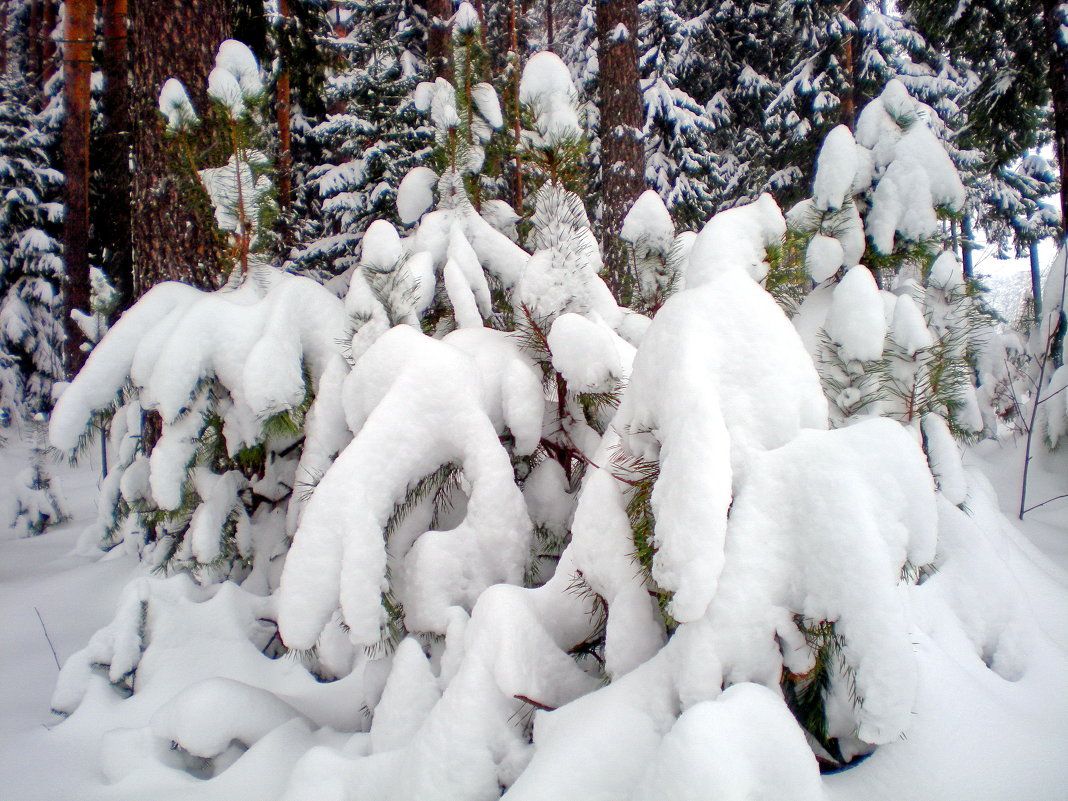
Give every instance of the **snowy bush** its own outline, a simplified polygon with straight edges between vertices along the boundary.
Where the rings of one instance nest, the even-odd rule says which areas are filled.
[[[770,195],[713,217],[698,234],[677,234],[663,202],[652,192],[640,197],[624,226],[641,301],[655,319],[621,308],[599,275],[602,261],[583,201],[560,174],[542,174],[523,248],[515,240],[516,213],[483,200],[478,168],[500,117],[495,94],[442,81],[420,84],[415,102],[431,114],[444,160],[408,172],[395,198],[407,235],[382,218],[367,226],[352,268],[333,282],[344,299],[308,279],[261,266],[216,293],[172,283],[153,288],[107,332],[56,407],[50,435],[57,448],[77,449],[96,418],[109,415],[116,466],[103,487],[101,534],[176,574],[139,576],[125,589],[115,618],[63,667],[52,705],[63,714],[123,719],[102,742],[102,769],[108,783],[134,782],[143,770],[223,798],[346,799],[482,799],[726,797],[823,799],[822,767],[843,767],[923,726],[933,629],[960,659],[1018,679],[1028,668],[1025,643],[1043,641],[1012,603],[985,626],[959,590],[979,574],[997,599],[1012,598],[1009,579],[990,575],[995,550],[959,507],[975,503],[995,530],[990,491],[963,469],[954,433],[983,427],[970,378],[941,393],[948,363],[965,363],[971,341],[959,336],[967,296],[953,254],[909,261],[892,277],[887,264],[902,241],[932,240],[933,203],[955,204],[955,185],[933,138],[898,123],[918,125],[897,86],[874,103],[864,147],[845,129],[834,130],[820,158],[813,198],[785,218]],[[572,142],[572,84],[548,56],[525,80],[538,125],[530,147],[552,148],[554,132]],[[477,13],[465,2],[452,21],[469,66],[477,60]],[[906,208],[891,169],[927,185],[927,207]],[[809,290],[792,322],[772,294],[791,281]],[[798,258],[808,277],[783,276],[787,258]]]
[[[818,363],[836,425],[874,414],[917,425],[928,415],[940,416],[959,438],[973,437],[993,425],[993,413],[982,411],[975,383],[976,365],[988,400],[1006,368],[989,358],[998,338],[975,287],[965,282],[960,264],[953,252],[941,250],[939,214],[958,213],[964,201],[964,189],[946,151],[924,119],[924,108],[909,96],[902,83],[894,81],[860,113],[855,137],[844,125],[830,131],[818,157],[812,197],[798,204],[787,215],[790,227],[782,262],[794,259],[803,263],[804,277],[785,277],[805,287],[794,321]]]
[[[189,566],[206,581],[229,577],[240,580],[254,574],[262,591],[274,586],[269,561],[285,552],[285,508],[292,495],[301,493],[297,465],[305,448],[304,417],[318,415],[314,403],[319,383],[343,362],[339,344],[347,329],[341,301],[312,281],[262,268],[237,289],[207,293],[182,284],[166,283],[153,288],[109,330],[58,403],[51,420],[51,444],[69,453],[83,447],[98,418],[110,419],[115,464],[104,484],[100,526],[93,532],[107,548],[124,541],[152,564],[168,567]]]

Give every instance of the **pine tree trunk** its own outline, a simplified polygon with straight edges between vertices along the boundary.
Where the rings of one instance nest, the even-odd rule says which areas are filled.
[[[1068,231],[1068,42],[1064,42],[1060,36],[1060,21],[1058,17],[1058,7],[1063,5],[1062,0],[1042,0],[1044,26],[1046,35],[1048,75],[1053,113],[1053,135],[1055,155],[1059,166],[1060,178],[1061,218],[1062,223],[1061,238],[1064,242]]]
[[[161,85],[172,76],[182,81],[198,114],[203,115],[207,108],[206,81],[219,45],[230,33],[230,0],[150,0],[134,0],[130,16],[130,48],[132,67],[131,111],[133,151],[133,204],[137,211],[131,226],[135,296],[140,295],[163,280],[181,280],[207,289],[222,285],[223,242],[214,225],[213,210],[174,141],[165,135],[164,121],[157,107]]]
[[[624,305],[629,303],[633,288],[633,280],[627,265],[625,247],[619,235],[626,212],[644,189],[643,107],[640,93],[636,39],[638,24],[637,0],[619,0],[615,2],[598,2],[596,12],[600,74],[601,168],[604,207],[601,224],[608,284],[618,301]]]
[[[862,0],[845,0],[843,9],[854,30],[843,42],[842,66],[843,76],[846,84],[843,92],[841,108],[841,123],[853,130],[855,126],[858,102],[858,92],[857,79],[860,55],[862,48],[861,18],[862,14]]]
[[[9,13],[8,0],[0,0],[0,75],[6,76],[7,72],[8,56],[8,35]]]
[[[42,13],[43,17],[41,34],[42,38],[42,59],[41,84],[44,88],[55,74],[57,67],[56,61],[57,47],[53,38],[58,22],[58,16],[59,4],[58,0],[44,0]]]
[[[64,101],[66,113],[63,129],[63,143],[65,176],[64,257],[67,281],[64,309],[67,335],[66,350],[67,369],[71,375],[79,369],[85,357],[81,347],[86,338],[71,317],[72,309],[89,310],[89,212],[88,205],[91,61],[94,32],[95,0],[68,0],[65,13],[63,60],[64,70]]]
[[[276,86],[276,117],[279,135],[279,147],[277,171],[278,177],[279,205],[284,215],[289,210],[292,199],[292,156],[291,133],[291,86],[288,60],[291,56],[291,49],[288,45],[289,26],[291,21],[289,0],[278,0],[279,13],[283,20],[284,31],[283,36],[284,48],[280,54],[281,64]]]
[[[101,197],[93,216],[95,236],[100,250],[101,265],[111,282],[122,295],[122,304],[125,308],[133,302],[133,277],[130,234],[131,213],[130,198],[131,191],[130,158],[129,70],[127,27],[128,0],[101,0],[104,42],[101,64],[104,80],[103,108],[105,120],[100,147]]]
[[[554,12],[553,0],[545,0],[546,18],[547,50],[555,52],[555,35]]]
[[[433,77],[442,77],[452,81],[453,73],[451,54],[450,30],[448,23],[453,13],[452,0],[423,0],[429,20],[429,30],[427,46],[427,56]]]
[[[31,74],[33,84],[37,89],[38,103],[43,85],[41,81],[43,59],[43,53],[41,36],[42,18],[42,0],[29,0],[29,5],[27,29],[28,68]]]

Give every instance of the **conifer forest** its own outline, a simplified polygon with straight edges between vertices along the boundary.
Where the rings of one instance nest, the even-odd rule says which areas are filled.
[[[7,801],[1063,801],[1068,797],[1068,243],[1068,1],[1030,0],[0,0],[0,800]]]

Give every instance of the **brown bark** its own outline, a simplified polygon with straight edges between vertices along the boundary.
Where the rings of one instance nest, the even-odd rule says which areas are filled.
[[[1059,35],[1060,24],[1056,14],[1060,0],[1042,0],[1043,20],[1046,37],[1046,46],[1048,69],[1048,77],[1053,113],[1053,143],[1060,174],[1061,226],[1061,237],[1063,242],[1068,231],[1068,44],[1061,41]]]
[[[130,10],[130,51],[133,68],[130,104],[133,166],[133,205],[138,210],[131,223],[135,295],[140,295],[162,280],[181,280],[207,289],[219,286],[223,279],[221,264],[225,245],[216,229],[210,204],[175,140],[166,135],[164,121],[158,110],[158,97],[162,84],[172,76],[183,83],[198,114],[203,116],[209,108],[205,85],[219,45],[230,33],[230,5],[228,0],[134,0]]]
[[[449,24],[453,11],[451,0],[424,0],[429,20],[429,31],[427,45],[427,57],[433,77],[442,77],[452,81],[453,73],[451,54],[451,38]]]
[[[41,78],[42,72],[43,56],[41,36],[42,18],[42,0],[30,0],[27,27],[28,49],[28,66],[39,95],[42,88]]]
[[[8,0],[0,0],[0,74],[6,75],[7,71],[8,51],[8,33],[9,15]]]
[[[102,23],[104,42],[101,64],[104,80],[103,111],[105,120],[99,149],[101,181],[101,199],[94,211],[94,232],[100,251],[101,264],[112,283],[121,292],[123,305],[128,306],[133,300],[133,277],[130,235],[131,209],[130,205],[131,179],[129,167],[130,150],[129,69],[127,27],[128,0],[101,0]]]
[[[292,156],[291,133],[291,84],[288,60],[292,56],[287,45],[280,54],[281,65],[276,87],[276,117],[279,135],[278,171],[279,204],[283,214],[290,209],[292,197]],[[279,0],[279,11],[288,36],[288,26],[290,18],[289,0]]]
[[[63,130],[63,143],[65,176],[64,257],[67,279],[64,310],[67,335],[66,354],[67,370],[73,375],[85,359],[80,346],[85,342],[84,336],[71,317],[71,310],[89,311],[89,214],[88,203],[91,59],[94,30],[95,0],[68,0],[63,34],[64,98],[66,113]]]
[[[53,36],[57,26],[59,5],[58,0],[44,0],[42,15],[41,46],[42,56],[41,84],[43,89],[55,74],[57,66],[56,62],[57,48]]]
[[[855,30],[844,40],[841,63],[845,85],[840,112],[841,112],[840,122],[853,130],[855,126],[858,102],[857,80],[859,55],[861,50],[860,41],[861,34],[860,30],[862,9],[861,0],[844,0],[843,11]]]
[[[547,48],[550,51],[555,51],[554,45],[555,41],[555,34],[554,15],[553,0],[545,0],[546,16]]]
[[[630,301],[633,288],[633,277],[629,275],[624,244],[619,236],[625,214],[644,189],[643,106],[640,92],[636,40],[638,25],[637,0],[618,0],[597,3],[596,24],[599,43],[602,195],[604,206],[601,224],[605,255],[606,280],[617,300],[624,305]],[[617,35],[623,25],[627,35]]]

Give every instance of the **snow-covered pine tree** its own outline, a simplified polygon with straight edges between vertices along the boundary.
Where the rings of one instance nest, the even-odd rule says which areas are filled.
[[[338,343],[345,332],[344,312],[335,296],[311,280],[281,273],[258,259],[255,250],[267,227],[263,214],[270,181],[260,172],[262,157],[248,142],[254,127],[248,107],[261,97],[262,82],[254,56],[243,44],[229,40],[220,45],[216,66],[209,77],[209,94],[218,105],[217,117],[232,146],[223,166],[200,169],[197,175],[214,207],[219,228],[233,238],[236,262],[226,289],[209,293],[178,283],[161,283],[130,309],[99,341],[86,365],[62,397],[52,420],[51,439],[60,450],[76,453],[100,432],[109,437],[113,462],[104,483],[98,524],[86,532],[84,547],[110,549],[122,543],[148,564],[166,571],[188,571],[207,584],[230,578],[266,593],[278,578],[271,562],[286,551],[286,514],[293,498],[301,496],[294,477],[303,452],[340,447],[321,438],[308,445],[303,434],[321,380],[344,368]],[[170,129],[181,141],[200,122],[181,84],[172,78],[163,86],[158,103]]]
[[[294,251],[293,262],[300,267],[317,267],[334,276],[354,265],[361,236],[373,220],[390,219],[397,223],[395,199],[400,182],[410,169],[428,158],[433,132],[423,121],[410,100],[411,91],[425,74],[425,30],[415,2],[359,2],[339,3],[330,16],[335,20],[335,32],[329,43],[337,64],[327,83],[327,117],[311,130],[310,137],[321,145],[325,160],[308,171],[306,181],[309,191],[319,195],[313,202],[321,209],[318,220],[305,220],[300,245]]]
[[[49,450],[47,439],[48,420],[45,412],[37,411],[28,416],[25,423],[29,428],[30,464],[14,477],[11,498],[11,507],[8,519],[9,525],[23,536],[37,536],[45,533],[50,527],[64,522],[69,519],[63,494],[58,482],[51,476],[48,464]]]
[[[809,291],[794,320],[818,365],[835,426],[874,415],[893,418],[921,433],[929,463],[944,496],[954,504],[964,504],[968,493],[955,440],[972,439],[995,424],[993,409],[980,406],[980,395],[988,402],[1008,367],[998,355],[999,336],[974,284],[965,281],[959,259],[947,249],[939,217],[961,212],[967,194],[949,156],[924,117],[924,106],[911,97],[901,82],[891,81],[880,95],[865,107],[858,119],[855,136],[843,125],[831,130],[819,153],[812,197],[791,209],[786,251],[803,260]]]
[[[644,141],[645,145],[646,183],[657,191],[677,221],[686,228],[698,227],[710,218],[715,208],[709,186],[715,166],[711,137],[722,120],[716,120],[683,87],[679,75],[692,59],[691,47],[701,23],[686,20],[679,14],[674,0],[644,0],[639,6],[639,67],[645,112]]]
[[[52,404],[52,384],[64,376],[62,350],[64,340],[61,288],[64,274],[59,233],[63,210],[58,195],[64,176],[50,166],[51,135],[39,115],[32,113],[30,89],[20,77],[9,76],[0,80],[0,219],[0,365],[0,406],[9,417],[48,411]]]
[[[857,113],[865,99],[876,96],[886,82],[898,74],[900,23],[865,0],[853,0],[847,3],[801,0],[788,0],[777,5],[776,21],[787,35],[789,64],[781,79],[781,88],[767,107],[767,151],[773,170],[768,187],[787,203],[803,197],[811,174],[805,165],[814,164],[816,153],[825,135],[839,122],[853,128]]]

